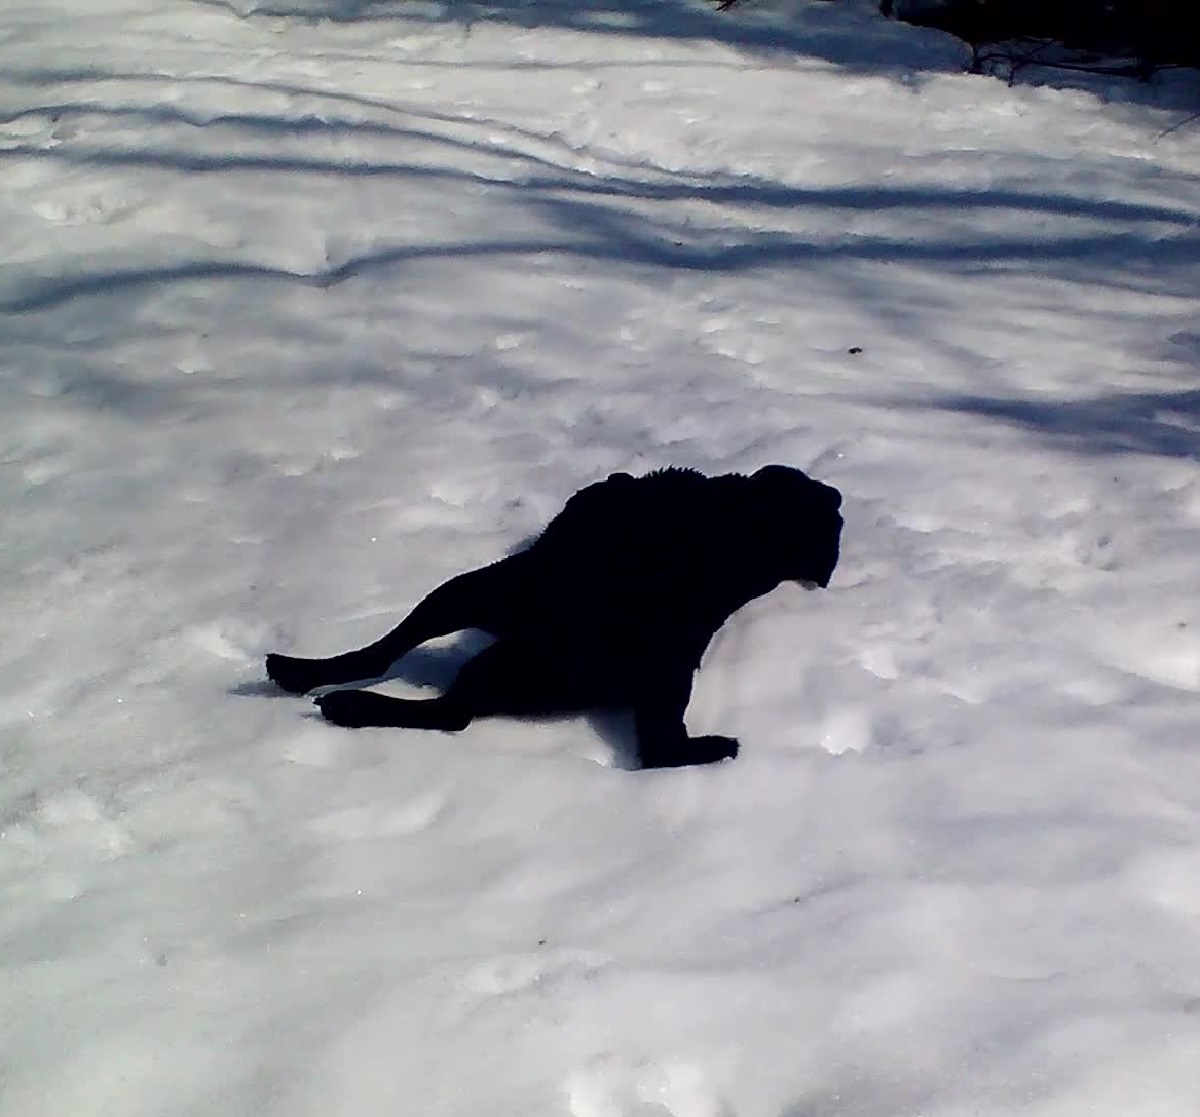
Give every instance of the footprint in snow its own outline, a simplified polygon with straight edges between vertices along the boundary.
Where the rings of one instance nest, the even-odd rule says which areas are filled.
[[[435,792],[401,804],[387,805],[374,804],[354,807],[328,813],[313,820],[308,826],[311,831],[325,838],[346,841],[415,834],[433,825],[444,811],[447,796],[443,793]]]
[[[277,634],[268,626],[231,618],[224,618],[193,626],[186,632],[186,638],[194,646],[215,657],[237,663],[257,663],[277,638]]]
[[[630,1062],[609,1056],[576,1071],[569,1076],[564,1087],[572,1117],[727,1117],[731,1114],[701,1066],[685,1060]]]

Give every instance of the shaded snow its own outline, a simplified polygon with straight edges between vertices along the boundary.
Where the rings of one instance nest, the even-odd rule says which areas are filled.
[[[0,18],[0,441],[5,529],[0,561],[0,1109],[12,1114],[569,1114],[576,1117],[1180,1116],[1200,1109],[1200,606],[1195,595],[1200,516],[1197,296],[1200,292],[1200,155],[1194,127],[1175,128],[1194,89],[1010,87],[957,72],[963,48],[946,37],[880,22],[869,4],[805,4],[716,15],[698,4],[612,6],[65,0],[9,6]],[[519,544],[579,486],[616,469],[748,470],[775,460],[806,468],[847,494],[843,562],[829,592],[783,588],[735,617],[710,649],[689,715],[692,730],[741,736],[737,763],[679,772],[622,772],[622,719],[477,724],[461,735],[334,730],[260,681],[265,651],[328,654],[373,638],[439,580]],[[456,658],[444,647],[412,656],[394,689],[443,682]]]

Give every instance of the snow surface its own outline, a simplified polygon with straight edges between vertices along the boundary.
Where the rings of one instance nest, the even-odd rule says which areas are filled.
[[[0,19],[0,439],[4,544],[0,557],[0,1112],[13,1117],[402,1114],[507,1117],[1184,1117],[1200,1112],[1200,321],[1200,146],[1195,79],[1085,87],[1069,76],[1017,87],[960,73],[965,49],[947,37],[881,21],[870,2],[749,4],[722,15],[685,1],[8,0]],[[371,640],[440,580],[518,545],[578,487],[617,469],[749,470],[776,460],[804,467],[846,493],[844,560],[827,593],[783,588],[735,617],[710,649],[689,715],[692,730],[740,735],[742,758],[705,770],[627,772],[622,719],[479,723],[460,735],[333,729],[261,680],[267,650],[327,654]],[[462,652],[441,646],[412,655],[393,691],[443,682]]]

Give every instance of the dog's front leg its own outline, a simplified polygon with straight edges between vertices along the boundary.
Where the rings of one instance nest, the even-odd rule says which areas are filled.
[[[690,737],[683,721],[691,691],[694,672],[688,667],[659,666],[640,686],[634,709],[639,755],[643,768],[679,767],[708,764],[738,756],[739,744],[735,739],[718,735]]]

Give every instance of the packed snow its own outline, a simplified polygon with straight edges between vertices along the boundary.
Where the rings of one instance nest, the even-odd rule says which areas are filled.
[[[1200,81],[1179,71],[1145,86],[1048,73],[1014,85],[961,72],[966,49],[948,37],[881,20],[870,2],[746,2],[722,14],[699,1],[9,0],[0,16],[0,437],[4,518],[0,580],[0,1112],[13,1117],[324,1117],[387,1113],[455,1117],[1180,1117],[1200,1112],[1200,122]],[[749,471],[772,461],[800,466],[846,494],[842,564],[827,592],[784,587],[735,616],[710,647],[689,712],[690,730],[739,736],[740,759],[697,770],[631,772],[623,717],[477,723],[461,734],[335,729],[263,680],[264,653],[331,654],[373,640],[442,579],[518,547],[578,488],[615,470]],[[450,677],[470,641],[414,652],[388,690],[415,694]]]

